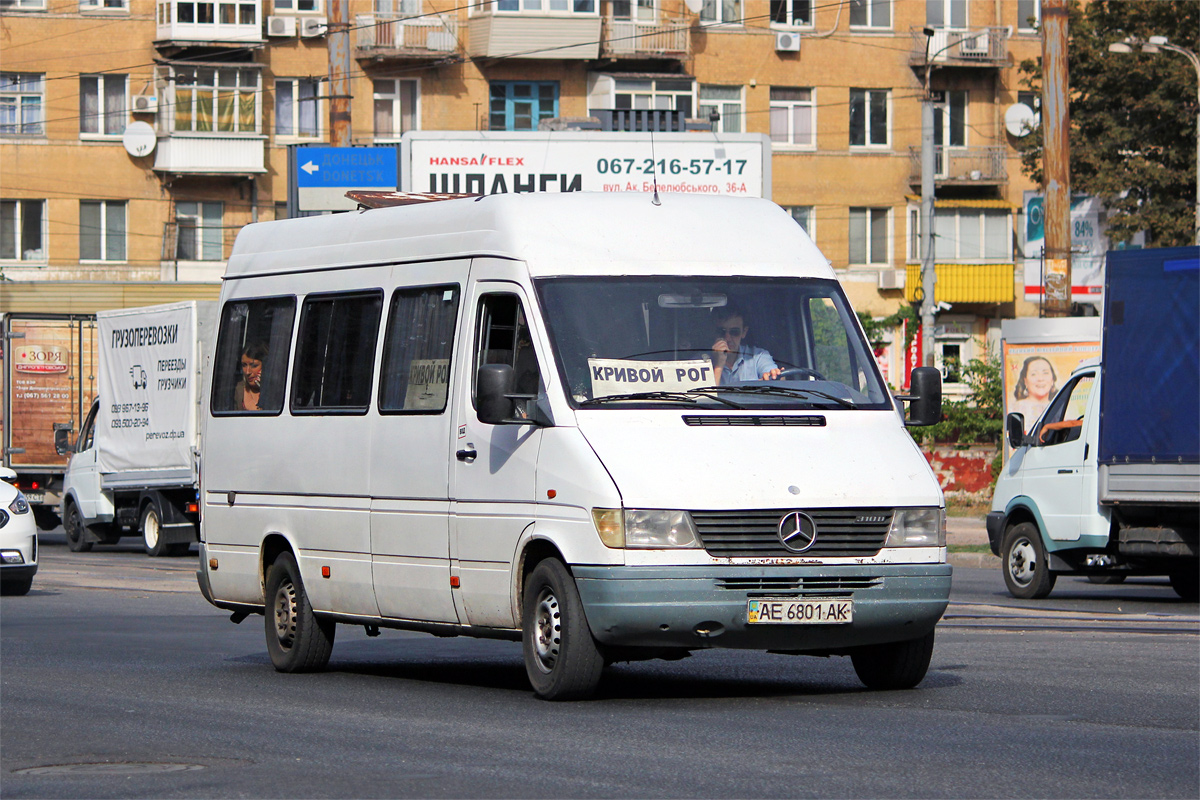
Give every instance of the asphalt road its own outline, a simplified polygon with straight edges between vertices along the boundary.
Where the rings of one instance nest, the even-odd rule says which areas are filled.
[[[234,626],[194,590],[195,558],[148,559],[130,545],[71,555],[50,536],[32,593],[0,600],[0,794],[4,797],[1065,797],[1197,797],[1200,793],[1200,632],[1196,605],[1180,602],[1164,581],[1144,580],[1108,587],[1064,578],[1049,599],[1032,604],[1008,598],[998,572],[957,568],[952,604],[940,628],[930,674],[916,691],[875,693],[862,689],[848,661],[709,650],[679,663],[651,662],[611,667],[595,701],[567,704],[538,701],[526,683],[518,644],[386,631],[376,639],[341,625],[329,670],[321,675],[275,674],[265,652],[261,617]]]

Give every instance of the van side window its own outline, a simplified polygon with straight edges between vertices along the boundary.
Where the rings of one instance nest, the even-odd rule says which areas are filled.
[[[370,404],[374,357],[382,305],[382,291],[328,295],[313,295],[306,298],[302,306],[294,368],[290,408],[293,413],[365,412]]]
[[[540,382],[540,371],[526,317],[519,298],[515,294],[497,293],[484,296],[480,299],[476,350],[472,372],[472,400],[474,404],[475,392],[474,382],[479,366],[486,364],[506,364],[513,367],[514,377],[513,392],[520,394],[535,394],[539,392]],[[518,414],[523,411],[524,403],[518,401]]]
[[[1036,433],[1036,440],[1039,445],[1048,446],[1061,444],[1077,440],[1081,434],[1083,421],[1091,391],[1094,384],[1094,375],[1084,374],[1066,386],[1056,397],[1044,415]]]
[[[264,413],[278,414],[282,409],[295,311],[295,298],[290,296],[226,302],[222,310],[215,361],[211,402],[212,412],[217,415]]]
[[[417,413],[442,412],[446,409],[452,349],[459,304],[459,287],[454,285],[399,289],[393,294],[384,339],[378,406],[381,413]]]

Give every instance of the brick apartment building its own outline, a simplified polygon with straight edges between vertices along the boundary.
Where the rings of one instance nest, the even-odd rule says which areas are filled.
[[[856,308],[883,317],[913,299],[919,282],[920,107],[926,73],[937,98],[937,298],[953,306],[939,316],[937,361],[977,357],[1000,318],[1037,314],[1024,297],[1019,241],[1022,192],[1034,188],[1022,174],[1004,113],[1023,97],[1017,65],[1040,54],[1036,0],[694,0],[676,0],[341,0],[348,3],[352,145],[396,144],[406,131],[536,130],[545,120],[595,118],[622,129],[620,110],[652,109],[725,133],[770,134],[773,200],[790,211],[834,264]],[[214,295],[238,228],[286,215],[289,145],[329,142],[329,33],[341,8],[326,0],[0,0],[0,311],[80,311]],[[122,136],[135,121],[153,127],[152,148],[127,150]],[[895,384],[904,359],[898,340],[880,356]]]

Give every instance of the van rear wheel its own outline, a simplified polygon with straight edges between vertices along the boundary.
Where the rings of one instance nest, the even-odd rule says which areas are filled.
[[[168,551],[168,546],[163,542],[161,534],[161,513],[156,505],[152,501],[144,508],[140,522],[140,529],[142,533],[145,550],[148,555],[154,557],[165,556]]]
[[[296,561],[292,554],[286,552],[280,554],[268,569],[266,584],[265,632],[268,652],[276,671],[293,673],[320,671],[326,666],[330,658],[336,630],[336,623],[316,616],[307,597]]]
[[[1030,522],[1023,522],[1007,530],[1002,543],[1001,552],[1003,576],[1007,587],[1013,596],[1022,599],[1040,599],[1049,595],[1056,583],[1056,576],[1050,571],[1046,555],[1037,526]]]
[[[858,677],[870,690],[896,690],[913,688],[923,680],[930,664],[934,645],[934,632],[930,631],[926,636],[914,640],[878,645],[861,646],[851,653],[852,664]]]
[[[542,698],[552,700],[583,699],[593,694],[599,682],[604,665],[604,661],[589,628],[575,582],[565,566],[558,559],[548,558],[539,563],[526,580],[522,606],[523,652],[527,674],[534,690]]]

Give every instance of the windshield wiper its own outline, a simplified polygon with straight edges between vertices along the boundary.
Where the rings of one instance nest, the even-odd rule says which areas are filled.
[[[652,392],[645,392],[603,396],[581,401],[580,406],[598,405],[616,401],[635,401],[639,400],[657,402],[679,402],[693,405],[698,402],[697,398],[690,396],[691,392],[650,391]],[[705,399],[714,400],[726,406],[738,409],[744,409],[741,405],[723,398],[705,394]]]
[[[838,404],[846,408],[857,408],[856,404],[852,401],[815,389],[799,387],[795,388],[789,388],[761,385],[732,385],[728,386],[721,386],[701,387],[690,391],[694,393],[700,393],[716,397],[709,393],[718,392],[724,392],[771,395],[803,398],[807,395],[815,396]]]

